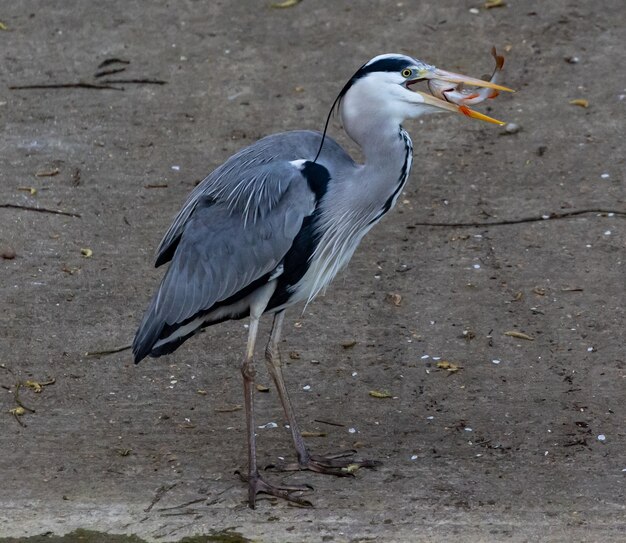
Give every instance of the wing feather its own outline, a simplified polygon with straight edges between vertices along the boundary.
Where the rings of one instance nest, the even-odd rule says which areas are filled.
[[[133,351],[137,361],[147,355],[165,327],[184,322],[221,301],[226,300],[276,268],[289,250],[306,217],[315,209],[315,195],[300,170],[288,161],[277,161],[273,164],[262,164],[256,168],[262,170],[257,176],[253,169],[247,170],[259,185],[255,188],[249,183],[237,190],[235,200],[220,201],[218,183],[197,193],[195,198],[190,198],[163,240],[159,253],[172,252],[171,263],[143,319],[133,344]],[[173,252],[169,245],[174,239],[177,245]]]

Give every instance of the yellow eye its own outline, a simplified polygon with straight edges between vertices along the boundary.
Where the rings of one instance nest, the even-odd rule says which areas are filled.
[[[407,68],[402,70],[401,75],[405,78],[407,78],[411,76],[412,74],[412,70]]]

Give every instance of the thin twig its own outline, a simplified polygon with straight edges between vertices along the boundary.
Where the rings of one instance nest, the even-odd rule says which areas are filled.
[[[85,353],[85,356],[96,357],[108,355],[118,353],[129,349],[133,346],[131,345],[124,346],[107,350],[97,351],[90,351]]]
[[[148,507],[143,512],[150,512],[154,505],[159,502],[166,493],[174,488],[179,483],[174,483],[170,485],[164,485],[158,488],[154,497]]]
[[[609,210],[599,209],[586,209],[560,213],[554,212],[548,215],[543,216],[525,217],[525,218],[483,222],[465,222],[453,223],[431,222],[422,222],[414,223],[410,226],[457,227],[482,227],[508,225],[552,220],[573,218],[580,215],[592,213],[599,213],[604,215],[613,214],[617,216],[626,217],[626,211]]]
[[[111,79],[103,80],[101,84],[141,84],[164,85],[168,83],[167,81],[157,79],[143,78],[137,78],[133,79]]]
[[[75,88],[103,90],[112,90],[123,91],[123,88],[113,86],[110,82],[103,82],[100,84],[96,84],[83,82],[69,83],[31,84],[33,85],[12,85],[8,87],[11,90],[22,90],[45,89],[58,89]]]
[[[26,206],[14,204],[0,204],[0,208],[21,209],[19,210],[31,211],[61,215],[72,217],[81,218],[80,214],[58,210],[51,209],[31,206]]]

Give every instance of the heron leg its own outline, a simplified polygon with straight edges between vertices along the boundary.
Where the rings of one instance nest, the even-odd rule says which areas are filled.
[[[311,490],[311,486],[283,486],[271,484],[263,479],[258,471],[256,456],[256,441],[254,415],[254,400],[255,378],[256,373],[254,359],[254,352],[258,330],[260,315],[263,311],[267,302],[266,300],[260,311],[251,310],[248,339],[246,353],[241,369],[244,387],[244,400],[246,415],[248,454],[248,475],[240,477],[248,483],[248,501],[250,508],[254,509],[257,494],[264,493],[285,499],[297,505],[304,506],[310,506],[311,502],[291,495],[292,492]]]
[[[279,467],[284,471],[307,470],[340,476],[353,476],[355,470],[361,467],[373,468],[381,464],[377,461],[367,460],[357,460],[352,458],[357,452],[352,450],[325,456],[311,454],[306,446],[297,422],[295,414],[283,377],[279,343],[284,317],[284,311],[280,311],[275,314],[269,341],[266,348],[266,360],[268,368],[276,387],[289,425],[298,460],[296,464],[287,464]]]

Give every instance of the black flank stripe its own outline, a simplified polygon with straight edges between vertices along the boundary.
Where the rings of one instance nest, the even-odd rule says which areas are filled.
[[[283,274],[279,275],[276,289],[266,309],[270,310],[287,302],[291,294],[291,287],[299,282],[309,268],[310,260],[318,245],[321,235],[317,228],[320,212],[320,202],[327,191],[330,175],[325,167],[308,160],[302,167],[302,172],[316,198],[316,204],[314,212],[310,215],[304,218],[301,228],[293,242],[292,246],[285,256],[282,263],[284,268]]]

